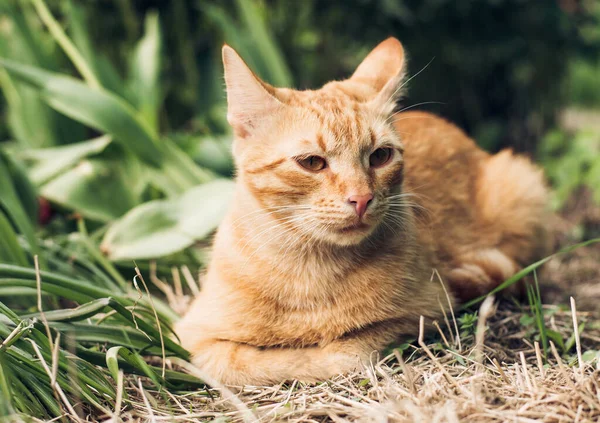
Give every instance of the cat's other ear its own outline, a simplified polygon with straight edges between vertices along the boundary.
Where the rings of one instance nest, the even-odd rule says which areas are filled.
[[[283,104],[274,96],[275,89],[262,81],[252,72],[235,50],[227,45],[223,45],[222,54],[226,86],[228,107],[227,118],[235,133],[238,138],[246,138],[264,117],[271,114]]]
[[[350,80],[360,83],[369,85],[377,93],[375,101],[381,103],[394,103],[402,94],[399,89],[406,73],[406,63],[404,50],[400,41],[393,37],[390,37],[374,48],[358,67],[352,76]]]

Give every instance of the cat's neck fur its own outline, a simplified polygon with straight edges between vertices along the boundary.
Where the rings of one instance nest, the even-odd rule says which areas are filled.
[[[370,265],[377,266],[378,261],[394,256],[396,261],[402,261],[401,256],[414,250],[415,240],[412,218],[407,218],[401,227],[396,223],[388,222],[379,226],[371,235],[358,245],[348,246],[341,246],[315,240],[313,234],[304,234],[296,229],[282,229],[280,221],[269,209],[265,209],[239,182],[233,206],[220,230],[215,247],[215,254],[219,254],[222,267],[227,266],[230,272],[234,272],[238,284],[251,284],[254,290],[266,295],[284,299],[290,297],[294,298],[294,304],[300,298],[312,307],[322,300],[329,301],[337,295],[338,289],[349,289],[339,282],[347,280],[347,276],[356,270]],[[295,283],[280,283],[284,280],[291,280]]]

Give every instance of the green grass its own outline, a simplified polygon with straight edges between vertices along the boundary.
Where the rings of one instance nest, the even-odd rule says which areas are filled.
[[[196,286],[182,266],[194,272],[204,265],[205,255],[196,246],[206,244],[231,196],[231,137],[225,121],[220,93],[221,76],[213,62],[207,63],[201,76],[184,55],[190,30],[183,25],[176,27],[189,85],[198,91],[185,94],[208,111],[188,124],[198,132],[172,130],[164,101],[168,88],[160,78],[169,68],[164,55],[165,36],[162,18],[153,12],[146,16],[139,39],[131,38],[126,63],[111,63],[93,44],[84,8],[74,1],[48,2],[6,1],[0,7],[12,25],[0,25],[7,42],[0,43],[0,84],[6,100],[12,139],[0,145],[0,418],[74,419],[78,416],[108,417],[123,410],[139,415],[147,409],[145,392],[152,392],[150,408],[167,414],[183,413],[181,404],[194,408],[194,400],[209,401],[213,394],[184,368],[190,354],[179,345],[172,328],[191,289],[174,287],[157,278],[166,276]],[[206,5],[205,12],[216,29],[224,33],[261,76],[278,85],[292,85],[292,75],[257,3],[243,0],[234,1],[241,25],[222,6]],[[528,289],[529,307],[522,320],[532,341],[541,341],[547,362],[552,342],[570,359],[578,341],[574,333],[552,331],[547,325],[548,311],[542,304],[536,277]],[[596,181],[588,140],[582,134],[566,156],[578,180],[564,175],[559,149],[548,148],[547,162],[563,200],[581,180]],[[469,303],[458,318],[464,345],[475,339],[481,315],[472,309],[483,297]],[[431,350],[444,356],[452,366],[466,366],[474,358],[433,336]],[[433,377],[426,368],[416,368],[426,355],[412,341],[395,348],[410,357],[410,364],[427,377]],[[532,274],[553,256],[530,265],[497,287],[494,294]],[[47,207],[38,203],[40,196],[50,201],[55,215],[48,225],[40,227],[38,215]],[[366,390],[377,385],[371,375],[361,374],[357,389]],[[559,251],[560,255],[600,240],[592,240]],[[582,358],[593,360],[599,348],[583,351]],[[313,389],[299,386],[285,399]],[[580,323],[577,333],[583,333],[586,323]],[[395,376],[406,367],[389,372]],[[565,144],[563,134],[557,143]]]

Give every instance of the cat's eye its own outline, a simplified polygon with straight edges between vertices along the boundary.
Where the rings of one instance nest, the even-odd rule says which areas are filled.
[[[328,165],[324,158],[317,156],[310,156],[306,157],[297,159],[298,164],[304,168],[311,171],[319,171],[324,169]]]
[[[369,159],[369,163],[371,167],[380,167],[386,164],[391,158],[393,154],[393,148],[378,148],[370,155]]]

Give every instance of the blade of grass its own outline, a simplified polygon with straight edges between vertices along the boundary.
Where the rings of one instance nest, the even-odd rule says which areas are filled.
[[[511,277],[509,278],[487,294],[474,299],[464,304],[460,309],[467,309],[482,301],[487,297],[503,290],[517,282],[556,256],[568,253],[576,249],[600,242],[600,238],[595,238],[590,240],[569,246],[528,266],[521,270]]]
[[[114,291],[96,286],[89,282],[60,275],[53,272],[41,271],[42,283],[42,291],[52,292],[81,303],[89,302],[94,299],[113,296]],[[0,263],[0,286],[27,287],[31,287],[32,281],[35,285],[35,271],[32,269],[6,264]],[[155,300],[155,306],[161,318],[167,321],[177,321],[180,317],[163,303]],[[120,296],[118,300],[123,304],[119,304],[115,298],[111,304],[117,304],[125,310],[125,307],[134,305],[135,301],[127,297]],[[141,299],[140,303],[149,308],[149,304],[145,299]]]
[[[109,306],[109,298],[103,298],[94,300],[71,309],[53,310],[43,312],[48,321],[61,322],[69,322],[85,320],[96,315]],[[40,317],[40,312],[23,315],[19,316],[24,319]]]
[[[134,51],[130,65],[129,80],[129,87],[132,95],[137,99],[135,103],[139,111],[141,116],[154,131],[158,133],[158,114],[160,107],[162,94],[160,90],[161,53],[162,45],[160,23],[157,13],[148,13],[145,18],[144,27],[144,36],[139,42]]]
[[[22,233],[27,240],[32,250],[37,254],[39,253],[39,248],[33,225],[23,207],[12,183],[12,179],[9,174],[5,159],[0,150],[0,208],[2,208],[16,228]]]
[[[126,362],[140,371],[146,376],[152,380],[158,389],[165,384],[164,379],[147,364],[139,354],[137,354],[122,346],[116,346],[109,349],[106,354],[106,364],[115,380],[117,380],[119,367],[117,357],[121,357]]]
[[[0,210],[0,261],[19,265],[26,266],[29,264],[26,256],[18,241],[17,236],[11,224],[1,209]]]
[[[83,57],[52,15],[46,6],[43,0],[31,0],[40,18],[48,28],[53,37],[71,61],[75,67],[86,81],[89,86],[93,88],[100,88],[100,83]]]

